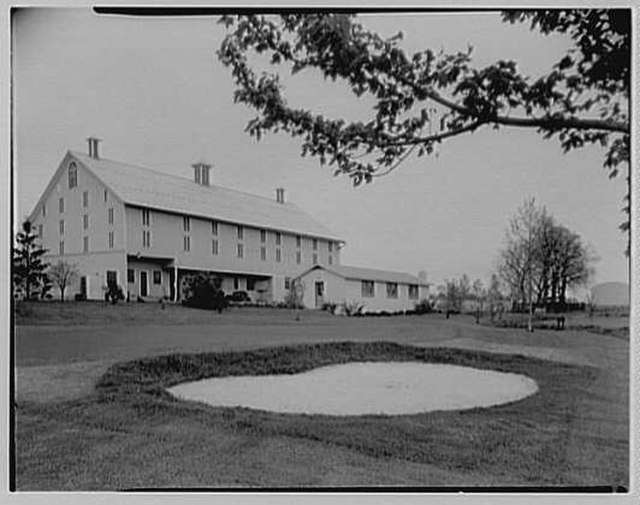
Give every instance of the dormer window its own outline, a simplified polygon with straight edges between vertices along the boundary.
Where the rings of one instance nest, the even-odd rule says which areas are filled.
[[[77,187],[77,166],[75,162],[71,162],[68,168],[68,183],[69,189],[73,189],[73,188]]]

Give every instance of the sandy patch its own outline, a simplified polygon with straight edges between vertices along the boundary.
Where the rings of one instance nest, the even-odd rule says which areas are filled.
[[[396,415],[439,410],[455,410],[489,406],[516,401],[535,393],[538,389],[536,382],[526,376],[458,366],[422,363],[377,363],[368,362],[328,366],[304,373],[290,375],[246,376],[215,378],[189,383],[180,384],[169,389],[170,393],[182,399],[199,401],[218,406],[241,406],[270,411],[297,413],[339,415],[386,414]]]

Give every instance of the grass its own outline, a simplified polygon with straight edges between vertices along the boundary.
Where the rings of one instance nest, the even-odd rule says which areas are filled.
[[[347,319],[306,311],[300,323],[286,310],[237,309],[220,315],[177,307],[164,309],[148,304],[101,307],[99,303],[73,304],[38,304],[29,307],[43,325],[16,326],[18,374],[16,421],[16,483],[19,490],[102,490],[156,487],[202,487],[429,486],[533,486],[599,485],[628,487],[628,341],[580,331],[533,333],[475,326],[471,318],[457,317],[447,322],[436,315],[373,319]],[[228,374],[294,373],[326,364],[355,360],[404,360],[454,363],[526,374],[538,381],[540,392],[521,401],[489,408],[399,416],[355,416],[341,417],[279,414],[240,408],[217,408],[171,398],[163,388],[178,382]],[[83,317],[85,325],[50,324],[53,317]],[[106,314],[128,314],[131,319],[115,318],[110,326],[99,326]],[[547,349],[552,361],[527,357]],[[482,351],[508,349],[509,354]],[[574,365],[562,361],[572,356]],[[467,348],[449,348],[454,343]]]
[[[246,323],[259,325],[268,320],[280,321],[289,320],[291,325],[295,323],[294,310],[284,308],[228,307],[221,315],[214,311],[185,307],[179,304],[167,303],[164,306],[157,302],[107,304],[101,301],[69,302],[50,301],[46,302],[29,302],[21,301],[16,303],[14,313],[16,326],[66,326],[107,325],[128,323],[140,325],[149,324],[161,325],[170,324],[220,324],[237,323],[239,319]],[[330,318],[331,314],[315,311],[303,311],[313,320]]]

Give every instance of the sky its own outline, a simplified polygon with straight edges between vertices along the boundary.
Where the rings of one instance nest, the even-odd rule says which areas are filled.
[[[533,197],[562,223],[581,235],[599,258],[592,284],[609,281],[629,282],[628,260],[623,253],[627,238],[618,230],[625,191],[624,177],[608,180],[601,148],[590,147],[563,154],[557,141],[543,139],[531,129],[483,130],[442,143],[436,156],[406,160],[395,172],[372,183],[354,188],[347,176],[336,177],[315,158],[301,158],[299,143],[285,134],[269,134],[258,142],[243,131],[253,114],[246,106],[233,103],[233,84],[229,70],[218,61],[215,53],[226,32],[214,17],[164,18],[139,18],[95,15],[88,9],[29,9],[20,10],[13,18],[13,138],[16,191],[14,217],[18,223],[29,214],[67,150],[87,151],[86,136],[101,137],[100,157],[136,164],[181,177],[192,178],[191,164],[202,159],[213,165],[211,183],[268,197],[282,185],[288,198],[347,241],[342,253],[342,264],[407,272],[427,271],[428,281],[436,285],[464,274],[487,281],[496,266],[509,218],[527,197]],[[535,78],[555,63],[570,45],[562,35],[545,36],[529,31],[528,26],[502,24],[497,13],[415,14],[407,15],[364,15],[360,20],[366,27],[388,36],[403,31],[402,46],[410,52],[430,48],[456,52],[474,46],[474,62],[481,67],[498,59],[515,59],[524,73]],[[348,94],[344,86],[324,81],[320,75],[309,72],[284,80],[289,103],[335,117],[365,118],[372,104]]]

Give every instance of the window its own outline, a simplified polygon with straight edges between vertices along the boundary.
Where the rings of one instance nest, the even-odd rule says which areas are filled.
[[[135,283],[135,273],[134,269],[127,269],[127,282],[132,284]]]
[[[88,236],[84,236],[83,239],[83,252],[85,253],[89,252],[89,238]]]
[[[43,217],[46,217],[46,207],[43,203],[42,208],[42,213]]]
[[[276,249],[276,262],[281,262],[281,251],[280,249]]]
[[[318,257],[317,253],[314,253],[313,255],[313,259],[312,263],[314,264],[318,264]]]
[[[318,243],[317,239],[314,238],[313,241],[313,249],[315,252],[318,248]]]
[[[299,236],[296,236],[296,246],[297,248],[301,248],[301,236],[297,235]]]
[[[265,243],[266,241],[266,231],[261,229],[260,234],[261,243]]]
[[[291,278],[289,277],[285,277],[284,284],[285,289],[288,290],[291,288]]]
[[[333,264],[333,256],[330,255],[328,258],[328,264],[331,265]]]
[[[212,234],[216,236],[218,235],[218,222],[212,220],[211,225]]]
[[[151,246],[151,231],[149,230],[142,230],[142,235],[143,245],[142,243],[143,248],[150,248]]]
[[[190,251],[190,236],[186,235],[183,238],[183,247],[184,251]]]
[[[301,257],[301,253],[302,252],[298,251],[296,253],[296,260],[297,264],[300,264],[302,259]]]
[[[266,247],[261,247],[261,260],[264,261],[266,260]]]
[[[114,247],[114,233],[113,231],[109,231],[108,234],[108,247],[109,249],[113,249]]]
[[[150,210],[148,209],[142,209],[142,222],[143,226],[149,226],[150,224]]]
[[[64,224],[64,220],[60,220],[59,223],[59,231],[60,235],[63,235],[64,233],[64,228],[65,230]]]
[[[275,237],[276,246],[277,245],[281,245],[282,236],[280,232],[276,232]]]
[[[69,189],[74,189],[77,185],[77,167],[75,162],[71,162],[68,169],[68,183]]]
[[[87,214],[83,215],[83,228],[84,230],[88,230],[89,226],[89,216],[90,215]]]
[[[394,299],[398,297],[398,285],[397,283],[387,282],[386,285],[387,298],[394,298]]]
[[[64,241],[60,241],[59,244],[59,255],[63,255],[65,254],[64,249]]]
[[[212,243],[212,254],[214,255],[218,255],[219,253],[219,251],[218,240],[213,240]]]
[[[234,290],[238,290],[239,288],[239,280],[236,276],[234,279]]]
[[[108,193],[107,189],[104,189],[104,202],[106,203],[108,200]]]
[[[88,207],[89,203],[89,193],[88,191],[84,191],[83,194],[83,207]]]
[[[361,280],[361,285],[362,297],[374,297],[375,295],[375,285],[374,281],[369,281],[363,280],[362,282]]]
[[[243,244],[237,244],[237,257],[239,258],[243,258],[244,256],[244,251]]]
[[[64,213],[64,198],[59,198],[59,213]]]
[[[189,232],[190,230],[190,219],[188,216],[184,216],[183,219],[183,229],[185,232]]]
[[[333,242],[329,241],[328,244],[328,252],[331,253],[333,252]]]
[[[163,282],[161,280],[162,278],[162,274],[160,270],[154,270],[153,273],[153,284],[155,285],[159,285]]]
[[[246,290],[249,291],[254,291],[255,289],[256,280],[253,278],[248,278],[246,281]]]
[[[409,299],[418,299],[419,293],[419,289],[418,285],[409,285],[408,288],[408,295]]]
[[[44,225],[40,224],[38,226],[38,235],[40,239],[43,239],[43,226]]]
[[[106,275],[107,286],[113,286],[117,285],[117,271],[107,270]]]
[[[109,208],[108,211],[108,224],[113,225],[114,223],[114,210],[113,208]]]
[[[238,227],[237,225],[237,237],[239,240],[243,240],[243,227],[239,225]]]

